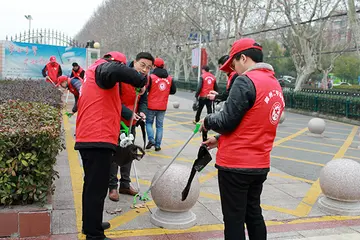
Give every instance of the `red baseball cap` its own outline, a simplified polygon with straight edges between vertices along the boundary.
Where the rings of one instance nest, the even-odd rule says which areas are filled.
[[[58,84],[57,82],[56,87],[60,86],[60,84],[68,80],[68,77],[66,76],[60,76],[58,79]]]
[[[111,51],[113,52],[109,52],[104,55],[105,56],[110,55],[112,58],[112,60],[120,62],[126,64],[127,60],[125,55],[123,53],[115,51]]]
[[[257,49],[262,50],[262,48],[254,39],[250,38],[243,38],[234,42],[230,51],[228,60],[224,63],[220,69],[221,70],[225,72],[231,72],[233,71],[230,67],[233,59],[236,54],[245,50],[250,49]]]
[[[163,59],[159,58],[156,58],[154,61],[154,66],[162,68],[163,66],[164,68],[164,64],[165,64]]]
[[[56,57],[55,56],[51,56],[50,58],[50,62],[56,62]]]

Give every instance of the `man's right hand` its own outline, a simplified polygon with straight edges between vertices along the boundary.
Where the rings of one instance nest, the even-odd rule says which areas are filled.
[[[141,88],[139,94],[139,95],[143,95],[144,94],[146,90],[146,86],[145,86]]]
[[[209,138],[204,142],[202,143],[206,145],[207,145],[207,147],[209,150],[214,148],[218,147],[218,141],[214,136]]]
[[[218,95],[219,93],[213,90],[212,90],[208,93],[214,95]]]
[[[141,118],[140,116],[135,113],[133,113],[133,119],[137,121]]]
[[[207,96],[208,99],[212,101],[214,101],[216,96],[217,95],[209,93]]]

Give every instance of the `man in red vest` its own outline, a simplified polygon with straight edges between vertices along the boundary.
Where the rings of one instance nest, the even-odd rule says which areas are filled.
[[[232,85],[235,79],[237,78],[238,74],[234,71],[231,70],[230,72],[225,72],[227,76],[228,79],[227,80],[226,91],[220,94],[218,92],[214,91],[210,91],[210,92],[207,97],[209,99],[213,101],[220,102],[226,101],[226,100],[228,96]],[[218,67],[221,68],[224,63],[228,60],[229,56],[230,55],[223,55],[218,61]]]
[[[202,69],[202,73],[197,90],[196,95],[195,93],[195,98],[197,98],[199,102],[199,106],[195,116],[195,120],[194,123],[197,123],[200,119],[201,114],[204,107],[206,105],[208,114],[212,113],[212,103],[207,97],[207,96],[212,90],[218,91],[218,87],[217,85],[215,76],[208,71],[210,70],[208,66],[203,66]]]
[[[224,232],[226,240],[245,240],[244,224],[245,222],[250,240],[265,240],[267,233],[260,205],[260,197],[264,182],[270,169],[270,153],[273,147],[276,131],[282,111],[284,110],[285,104],[281,87],[274,75],[274,71],[272,66],[263,62],[263,56],[262,47],[251,38],[243,38],[235,42],[232,46],[229,58],[222,67],[222,71],[229,72],[234,69],[239,75],[233,83],[229,96],[224,104],[222,111],[207,116],[204,120],[201,128],[205,131],[212,130],[221,134],[204,142],[209,148],[218,147],[216,159],[216,166],[218,170],[218,178],[222,209],[225,228]]]
[[[148,143],[145,149],[151,149],[151,147],[155,146],[155,151],[161,151],[161,144],[163,133],[163,125],[165,114],[167,107],[169,95],[176,93],[176,87],[174,82],[172,78],[164,68],[164,60],[160,58],[156,58],[154,64],[155,68],[149,79],[149,83],[147,88],[148,96],[148,108],[146,122],[146,130],[148,137]],[[153,123],[156,116],[156,136],[154,140]]]
[[[49,63],[48,62],[42,70],[42,76],[46,78],[46,82],[52,83],[54,86],[56,85],[58,81],[58,77],[62,75],[62,70],[60,65],[56,62],[56,57],[51,55]]]
[[[79,64],[75,62],[73,63],[72,64],[72,72],[70,78],[74,78],[74,77],[79,79],[83,82],[84,77],[85,73],[85,71],[78,65]]]
[[[65,89],[69,90],[74,96],[75,101],[72,111],[73,114],[77,112],[77,109],[79,94],[81,88],[82,82],[79,78],[73,77],[74,78],[69,78],[66,76],[60,76],[58,79],[58,84],[56,85],[57,87],[60,86]]]
[[[76,123],[76,137],[75,150],[79,150],[83,162],[84,174],[84,181],[82,199],[82,211],[83,231],[87,239],[107,239],[104,234],[104,230],[110,227],[110,223],[102,223],[103,215],[104,202],[107,192],[109,181],[109,173],[112,160],[112,156],[116,149],[118,143],[120,132],[121,111],[122,107],[119,92],[119,83],[124,82],[130,84],[135,87],[141,88],[145,91],[146,78],[134,69],[130,68],[125,65],[126,59],[125,55],[119,52],[109,52],[103,58],[96,61],[86,72],[83,85],[82,85],[79,96],[78,113]]]
[[[136,96],[136,92],[135,88],[131,85],[126,83],[120,83],[120,94],[122,105],[121,119],[129,128],[130,122],[133,116],[133,122],[131,132],[135,138],[135,127],[136,121],[142,118],[144,121],[146,118],[145,112],[147,111],[147,94],[143,94],[144,92],[138,94],[138,98],[137,105],[135,108],[135,112],[133,113]],[[121,177],[119,190],[117,190],[119,181],[117,177],[118,169],[119,168],[116,164],[112,164],[110,172],[109,191],[109,199],[113,201],[119,201],[119,193],[125,194],[134,196],[139,192],[131,186],[131,182],[130,175],[132,163],[130,163],[120,167],[120,173]],[[149,72],[152,68],[154,62],[154,58],[150,53],[146,52],[141,52],[136,56],[135,60],[128,65],[129,67],[134,69],[140,73],[144,76],[148,76]]]

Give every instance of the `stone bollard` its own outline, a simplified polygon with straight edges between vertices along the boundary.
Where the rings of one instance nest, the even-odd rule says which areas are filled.
[[[326,165],[322,170],[320,174],[320,186],[322,191],[325,196],[321,197],[318,202],[320,208],[329,213],[339,215],[360,215],[360,164],[354,160],[346,159],[335,159],[326,164]]]
[[[158,181],[151,191],[151,196],[157,207],[157,209],[151,214],[151,223],[161,228],[174,229],[184,229],[192,227],[196,224],[196,215],[190,210],[196,203],[199,197],[200,191],[200,184],[198,178],[195,176],[193,180],[189,194],[186,200],[182,202],[182,192],[186,185],[190,174],[191,168],[184,165],[176,164],[172,164],[169,168]],[[166,167],[162,167],[155,175],[152,181],[154,181],[164,169]]]
[[[285,111],[283,111],[280,118],[279,123],[282,124],[285,120]]]
[[[321,135],[325,130],[325,128],[326,124],[324,120],[319,118],[312,118],[308,123],[308,128],[310,132],[311,133],[317,135]]]
[[[179,108],[180,104],[179,102],[174,102],[173,105],[174,108],[177,109]]]

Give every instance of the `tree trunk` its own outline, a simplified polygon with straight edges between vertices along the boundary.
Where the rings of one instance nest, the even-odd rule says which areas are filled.
[[[324,90],[328,89],[328,75],[331,70],[327,69],[323,70],[322,69],[323,76],[321,81],[321,85]]]
[[[189,82],[189,77],[190,73],[189,69],[187,65],[188,65],[187,60],[185,55],[182,60],[183,62],[184,75],[186,83],[188,80]]]
[[[298,72],[297,75],[297,79],[295,84],[295,88],[294,91],[301,91],[302,87],[302,85],[310,76],[314,71],[310,69],[306,69],[301,72]]]
[[[181,59],[180,58],[176,58],[174,62],[174,79],[178,80],[180,75],[180,63]]]

